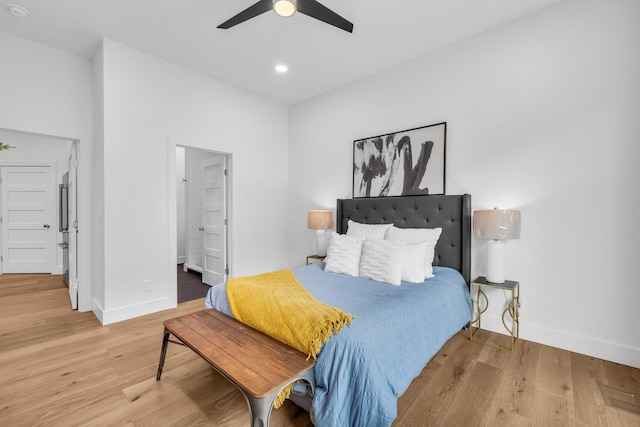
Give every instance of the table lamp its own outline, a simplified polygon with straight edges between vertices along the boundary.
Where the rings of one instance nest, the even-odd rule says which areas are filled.
[[[308,213],[308,228],[316,230],[316,255],[320,257],[326,257],[326,235],[325,230],[329,229],[333,227],[332,214],[331,210],[310,210]]]
[[[486,278],[488,282],[497,283],[504,283],[505,279],[504,240],[511,239],[520,239],[521,218],[519,210],[502,210],[495,208],[492,210],[484,210],[474,211],[473,220],[474,235],[479,238],[491,239],[488,246],[487,261],[487,269]]]

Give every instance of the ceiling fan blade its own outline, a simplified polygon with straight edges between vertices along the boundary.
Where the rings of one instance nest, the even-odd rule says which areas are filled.
[[[344,18],[323,5],[314,0],[297,0],[297,11],[301,13],[324,22],[351,33],[353,32],[353,24]]]
[[[217,28],[223,29],[227,29],[266,12],[273,9],[273,0],[261,0],[256,3],[221,24]]]

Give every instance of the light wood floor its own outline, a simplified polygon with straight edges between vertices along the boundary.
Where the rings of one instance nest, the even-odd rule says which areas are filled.
[[[246,403],[239,392],[188,349],[175,345],[170,345],[162,381],[156,382],[155,377],[163,329],[163,320],[202,309],[203,299],[182,304],[176,309],[102,327],[92,313],[78,313],[70,309],[66,289],[59,275],[0,275],[0,426],[247,426],[249,421]],[[605,405],[598,383],[640,396],[640,370],[525,341],[519,342],[515,353],[509,354],[469,342],[461,332],[453,337],[433,359],[398,401],[398,417],[393,426],[640,426],[640,415]],[[310,425],[308,414],[289,402],[272,413],[272,426],[301,427]],[[499,335],[489,334],[489,339],[499,339]]]

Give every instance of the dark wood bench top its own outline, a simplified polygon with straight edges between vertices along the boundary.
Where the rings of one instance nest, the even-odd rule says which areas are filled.
[[[306,355],[212,308],[168,320],[164,322],[165,329],[169,331],[234,383],[256,398],[262,398],[290,383],[292,378],[298,377],[313,366],[315,362],[311,357],[308,361]]]

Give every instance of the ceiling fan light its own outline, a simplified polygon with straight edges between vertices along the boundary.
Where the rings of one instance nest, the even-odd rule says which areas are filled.
[[[273,9],[276,14],[283,17],[289,17],[295,14],[296,8],[295,0],[274,0]]]

